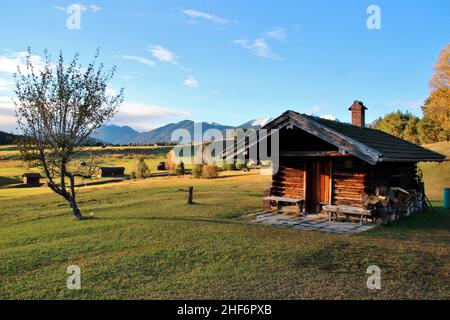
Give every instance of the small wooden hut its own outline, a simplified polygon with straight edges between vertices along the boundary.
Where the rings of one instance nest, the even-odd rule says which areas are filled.
[[[424,202],[424,190],[417,162],[432,161],[440,162],[445,160],[445,156],[378,130],[365,127],[365,107],[362,102],[355,101],[349,109],[352,113],[352,124],[348,124],[324,119],[291,111],[287,111],[264,127],[269,130],[279,129],[279,170],[273,174],[270,195],[265,200],[297,204],[303,213],[317,213],[325,211],[336,213],[347,213],[368,214],[375,214],[377,207],[385,207],[391,213],[398,215],[423,208]],[[230,149],[224,154],[230,157]],[[403,203],[399,204],[398,198],[403,199]],[[238,151],[234,150],[234,157]]]
[[[41,184],[40,179],[42,179],[43,178],[40,173],[24,173],[22,176],[23,180],[23,184],[27,185],[28,186],[40,186]]]
[[[99,176],[102,177],[109,177],[124,176],[125,172],[125,168],[123,167],[99,167],[98,172],[99,170]]]

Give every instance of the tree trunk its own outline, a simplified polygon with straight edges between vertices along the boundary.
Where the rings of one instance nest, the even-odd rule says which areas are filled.
[[[80,210],[79,209],[77,204],[75,200],[73,199],[68,199],[69,203],[72,210],[72,213],[75,219],[77,220],[81,220],[83,217]]]

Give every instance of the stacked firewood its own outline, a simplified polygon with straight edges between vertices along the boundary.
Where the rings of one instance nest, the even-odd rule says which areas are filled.
[[[375,194],[369,194],[365,193],[363,196],[363,202],[366,209],[374,210],[376,217],[381,219],[384,224],[397,220],[423,210],[425,205],[424,196],[422,192],[415,190],[408,191],[398,187],[392,187],[390,188],[382,186],[375,188]]]

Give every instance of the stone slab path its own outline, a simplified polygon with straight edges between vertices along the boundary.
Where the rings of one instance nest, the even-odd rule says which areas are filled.
[[[343,222],[329,222],[326,216],[315,214],[311,214],[305,217],[291,216],[275,213],[262,213],[260,214],[256,214],[254,220],[251,221],[255,223],[271,225],[296,229],[305,230],[316,231],[334,234],[350,235],[366,231],[374,228],[377,224],[367,224],[359,225],[359,223]]]

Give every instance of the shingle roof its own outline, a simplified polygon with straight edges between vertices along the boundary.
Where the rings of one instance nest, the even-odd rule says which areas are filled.
[[[263,129],[279,129],[289,125],[293,125],[322,139],[359,158],[369,163],[373,164],[384,161],[444,161],[446,157],[443,155],[402,139],[378,130],[369,128],[363,128],[349,124],[324,119],[291,111],[286,111],[282,115],[266,125]]]
[[[362,128],[350,124],[338,122],[310,116],[306,116],[316,122],[342,134],[355,140],[377,151],[382,154],[381,159],[394,159],[398,160],[405,159],[428,160],[441,160],[446,158],[445,156],[410,142],[376,129],[368,128]]]
[[[99,167],[99,170],[105,171],[109,171],[113,172],[118,171],[122,171],[126,169],[123,167]]]
[[[23,177],[32,178],[42,178],[41,174],[39,173],[25,173],[21,176]]]

